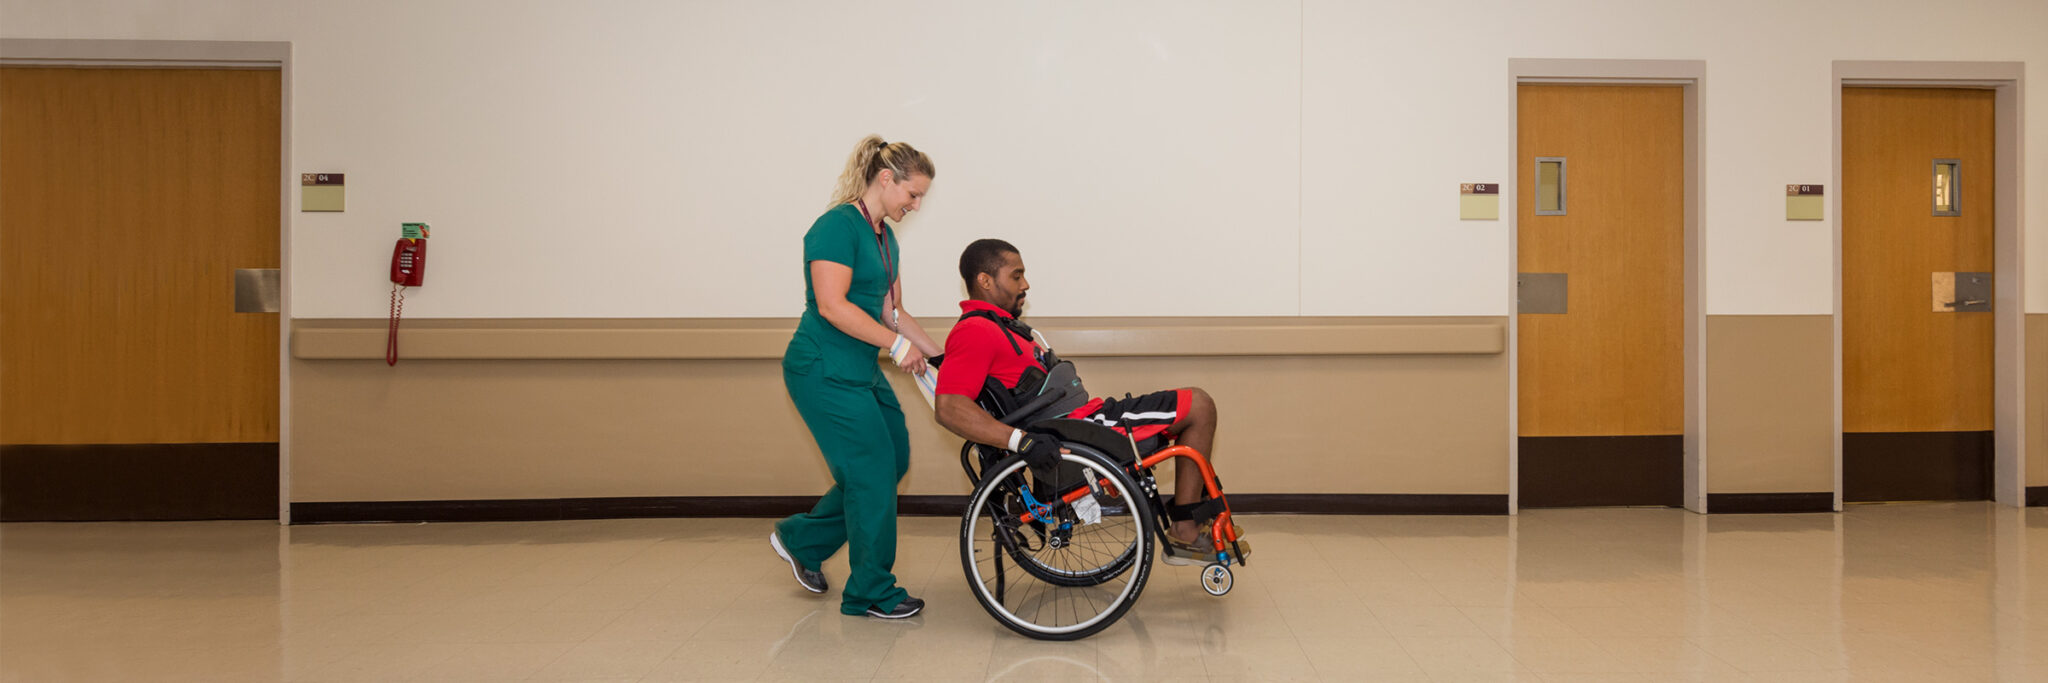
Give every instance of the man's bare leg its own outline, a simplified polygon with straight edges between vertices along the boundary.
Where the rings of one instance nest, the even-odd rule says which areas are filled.
[[[1176,441],[1199,452],[1213,464],[1215,456],[1213,449],[1217,419],[1216,407],[1210,395],[1200,388],[1187,388],[1191,396],[1189,413],[1169,427],[1168,431],[1176,435]],[[1179,504],[1191,504],[1203,500],[1205,495],[1204,479],[1200,467],[1189,458],[1176,458],[1174,500]],[[1170,531],[1172,537],[1183,542],[1193,542],[1199,535],[1199,526],[1194,520],[1175,520]]]

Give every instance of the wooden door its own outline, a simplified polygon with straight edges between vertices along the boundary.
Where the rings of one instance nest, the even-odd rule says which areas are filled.
[[[0,73],[0,282],[0,442],[6,467],[0,517],[12,519],[275,517],[277,481],[279,320],[276,313],[236,313],[234,270],[280,267],[280,76],[276,70],[99,69],[0,67]]]
[[[1681,505],[1683,492],[1684,176],[1684,92],[1680,86],[1523,85],[1518,88],[1518,270],[1525,274],[1519,313],[1518,385],[1521,505],[1531,507],[1582,505]],[[1534,314],[1532,282],[1562,274],[1565,294],[1562,312]],[[1562,205],[1553,207],[1542,195],[1559,181],[1538,178],[1538,159],[1562,159]]]
[[[1987,499],[1991,494],[1993,451],[1993,313],[1960,312],[1942,305],[1954,299],[1952,286],[1936,291],[1944,273],[1994,273],[1994,92],[1986,89],[1845,88],[1842,94],[1842,186],[1843,496],[1848,501]],[[1954,212],[1936,210],[1936,160],[1954,160],[1960,182],[1946,189],[1955,196]]]

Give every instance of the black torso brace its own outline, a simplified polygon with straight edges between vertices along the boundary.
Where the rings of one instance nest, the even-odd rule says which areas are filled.
[[[1065,416],[1087,403],[1089,396],[1074,364],[1059,358],[1050,349],[1039,352],[1031,328],[1014,318],[1006,318],[984,309],[963,314],[960,319],[983,318],[993,323],[1002,331],[1017,355],[1022,356],[1028,353],[1018,341],[1019,337],[1036,352],[1040,367],[1027,367],[1014,388],[1006,387],[993,376],[987,377],[976,400],[979,405],[996,417],[1012,424],[1027,425],[1042,419]],[[1021,420],[1008,419],[1014,411],[1033,403],[1049,393],[1056,393],[1056,397],[1032,410],[1030,416]]]

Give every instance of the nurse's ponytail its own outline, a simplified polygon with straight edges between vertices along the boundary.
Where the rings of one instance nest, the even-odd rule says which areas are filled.
[[[852,202],[863,194],[878,172],[885,168],[890,169],[899,182],[905,182],[913,175],[922,175],[935,179],[935,168],[929,157],[906,143],[887,143],[879,135],[868,135],[857,144],[835,185],[828,207]]]

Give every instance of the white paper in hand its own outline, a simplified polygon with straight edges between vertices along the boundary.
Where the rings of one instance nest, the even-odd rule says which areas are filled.
[[[927,364],[923,372],[912,375],[913,380],[929,407],[935,409],[935,392],[937,376],[937,369]],[[897,343],[893,344],[890,350],[892,361],[900,364],[907,355],[908,350],[913,347],[906,340],[899,336]]]
[[[925,371],[913,376],[922,396],[926,401],[929,407],[935,408],[935,391],[937,376],[937,369],[928,366]]]

